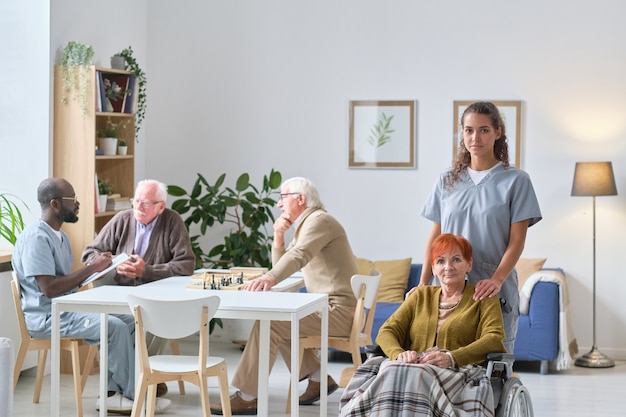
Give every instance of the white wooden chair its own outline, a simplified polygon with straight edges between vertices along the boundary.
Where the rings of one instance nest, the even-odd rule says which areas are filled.
[[[16,272],[12,271],[13,279],[11,283],[13,298],[20,334],[20,343],[17,352],[14,370],[14,388],[17,383],[24,360],[28,351],[38,351],[38,361],[34,392],[33,397],[33,403],[39,403],[47,357],[47,353],[51,346],[51,339],[34,338],[30,335],[27,329],[21,302],[21,293],[19,281]],[[76,338],[65,337],[60,339],[60,349],[69,351],[71,354],[75,391],[75,395],[77,412],[78,417],[83,417],[82,397],[82,393],[94,362],[99,347],[94,345],[89,345],[85,364],[81,375],[79,356],[79,347],[86,344],[82,338]]]
[[[221,402],[225,416],[231,416],[227,368],[224,358],[208,356],[209,330],[209,322],[216,312],[220,302],[219,297],[207,295],[183,297],[176,300],[151,299],[145,294],[129,294],[128,303],[135,316],[138,355],[140,364],[139,387],[136,392],[132,413],[132,416],[139,416],[147,393],[146,408],[146,417],[153,417],[156,398],[156,387],[158,383],[170,381],[187,381],[199,386],[204,417],[210,416],[210,409],[207,380],[208,376],[218,376]],[[192,335],[200,330],[199,350],[198,355],[189,356],[181,355],[160,355],[148,356],[145,334],[147,332],[166,339],[179,339]]]
[[[376,270],[372,270],[370,275],[354,275],[351,279],[351,286],[354,294],[357,299],[354,318],[352,324],[351,331],[348,336],[328,336],[328,346],[342,351],[351,352],[353,363],[353,367],[345,368],[342,372],[338,386],[345,387],[358,367],[362,364],[361,352],[361,348],[372,344],[371,333],[376,307],[376,298],[381,276],[380,272]],[[305,336],[300,338],[299,344],[300,352],[300,367],[304,350],[308,348],[319,348],[321,344],[320,336]],[[290,388],[287,406],[287,412],[290,412],[291,389]]]

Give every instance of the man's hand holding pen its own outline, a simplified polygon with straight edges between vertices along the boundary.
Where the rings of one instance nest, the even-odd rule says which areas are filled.
[[[95,258],[93,262],[91,263],[98,272],[103,270],[110,266],[112,263],[112,256],[111,252],[100,252]]]

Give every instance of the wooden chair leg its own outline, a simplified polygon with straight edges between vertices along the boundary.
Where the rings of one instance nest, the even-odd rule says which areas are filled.
[[[208,385],[206,376],[199,375],[198,381],[198,385],[200,392],[201,405],[203,414],[202,413],[203,417],[210,417],[211,413],[210,412],[210,403],[208,393]]]
[[[39,403],[45,367],[46,363],[47,353],[47,349],[39,350],[38,357],[37,373],[36,374],[35,388],[33,396],[33,403]]]
[[[154,417],[155,413],[156,398],[157,384],[153,382],[153,384],[148,385],[146,401],[146,417]]]
[[[147,388],[147,382],[143,374],[140,377],[140,382],[139,389],[136,391],[131,414],[131,417],[137,417],[141,416],[142,412],[142,408],[145,400]]]
[[[227,368],[226,363],[223,363],[220,368],[220,372],[218,378],[219,385],[220,391],[220,398],[224,417],[225,416],[230,417],[232,414],[229,393],[229,386],[227,372]]]
[[[82,388],[81,386],[82,380],[80,362],[79,344],[78,341],[72,341],[71,344],[70,349],[72,365],[73,378],[75,395],[75,401],[77,413],[78,417],[83,417],[82,398]]]
[[[26,355],[28,351],[28,344],[20,342],[20,343],[16,357],[16,362],[15,362],[13,379],[14,385],[14,390],[16,386],[20,375],[20,374],[23,363]]]
[[[180,355],[180,350],[179,341],[177,340],[170,340],[170,348],[173,355]],[[178,381],[180,395],[185,395],[185,392],[184,381],[180,380],[182,381]]]
[[[93,367],[98,350],[98,345],[90,345],[88,349],[86,360],[82,371],[81,378],[81,393],[84,392],[85,385]]]

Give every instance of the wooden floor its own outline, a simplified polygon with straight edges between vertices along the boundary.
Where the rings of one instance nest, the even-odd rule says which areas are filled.
[[[617,361],[615,368],[593,369],[576,367],[562,372],[551,371],[548,375],[540,375],[538,364],[516,363],[516,370],[525,386],[529,389],[537,417],[563,417],[626,416],[626,361]],[[50,415],[50,377],[46,376],[40,404],[32,404],[34,377],[25,372],[18,382],[14,398],[13,417],[41,417]],[[270,416],[286,416],[285,407],[289,382],[287,369],[283,361],[279,359],[270,377]],[[196,417],[200,415],[198,390],[193,386],[187,385],[187,395],[179,397],[177,385],[169,382],[170,391],[167,396],[174,402],[166,415],[191,416]],[[229,379],[231,379],[241,353],[237,346],[224,343],[214,343],[210,354],[225,357],[229,366]],[[61,405],[63,417],[76,416],[71,375],[61,375],[62,395]],[[95,374],[89,378],[84,395],[84,417],[97,416],[95,405],[98,388],[98,378]],[[342,390],[340,389],[329,397],[328,416],[336,416],[338,411],[338,403]],[[333,360],[329,365],[330,374],[338,379],[341,371],[349,363]],[[300,407],[300,415],[306,417],[319,415],[319,405]],[[211,402],[219,402],[216,379],[209,379]],[[305,388],[305,382],[301,382],[301,393]]]

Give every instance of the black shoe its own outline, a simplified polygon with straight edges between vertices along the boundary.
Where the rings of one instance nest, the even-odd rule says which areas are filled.
[[[231,415],[257,415],[257,399],[249,401],[245,401],[240,395],[239,390],[230,396]],[[222,406],[217,404],[210,407],[210,414],[223,415]]]
[[[320,399],[320,382],[316,382],[309,380],[309,383],[305,392],[299,398],[299,405],[311,405]],[[333,393],[338,389],[338,385],[330,375],[328,377],[328,383],[327,394],[329,395]]]
[[[158,397],[162,397],[165,396],[168,392],[168,388],[166,384],[167,383],[158,383],[157,386],[157,392],[156,396]]]

